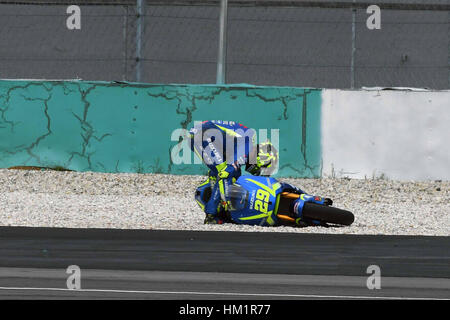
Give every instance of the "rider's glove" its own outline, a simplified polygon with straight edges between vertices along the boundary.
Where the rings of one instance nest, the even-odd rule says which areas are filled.
[[[332,199],[328,198],[325,198],[324,201],[324,205],[329,206],[331,206],[333,203]]]
[[[225,179],[228,178],[229,174],[230,173],[224,170],[223,170],[218,173],[218,177],[221,179]]]

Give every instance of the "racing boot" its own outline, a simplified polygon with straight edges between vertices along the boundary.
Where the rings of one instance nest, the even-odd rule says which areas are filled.
[[[224,222],[224,221],[215,215],[210,214],[206,214],[206,216],[204,220],[204,224],[223,224]]]

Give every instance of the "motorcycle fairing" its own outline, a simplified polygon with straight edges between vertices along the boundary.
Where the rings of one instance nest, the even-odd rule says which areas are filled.
[[[230,203],[230,211],[231,217],[236,223],[254,225],[273,225],[277,224],[276,210],[278,203],[277,199],[281,189],[281,185],[275,178],[247,175],[249,176],[241,176],[232,187],[228,195]]]

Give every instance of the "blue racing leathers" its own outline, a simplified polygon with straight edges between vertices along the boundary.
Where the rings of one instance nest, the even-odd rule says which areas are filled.
[[[255,146],[255,141],[256,135],[255,131],[241,124],[231,121],[210,121],[198,122],[189,130],[190,147],[197,155],[209,168],[209,176],[217,178],[212,190],[211,198],[205,206],[205,213],[208,215],[216,215],[221,205],[226,206],[226,196],[228,187],[241,175],[241,166],[248,162],[249,154]]]

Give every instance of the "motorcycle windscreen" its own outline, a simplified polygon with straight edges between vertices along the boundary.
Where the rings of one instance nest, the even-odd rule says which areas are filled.
[[[245,209],[248,205],[248,201],[249,195],[248,191],[241,186],[236,184],[232,184],[229,189],[228,196],[230,202],[230,206],[229,211],[239,211]]]

